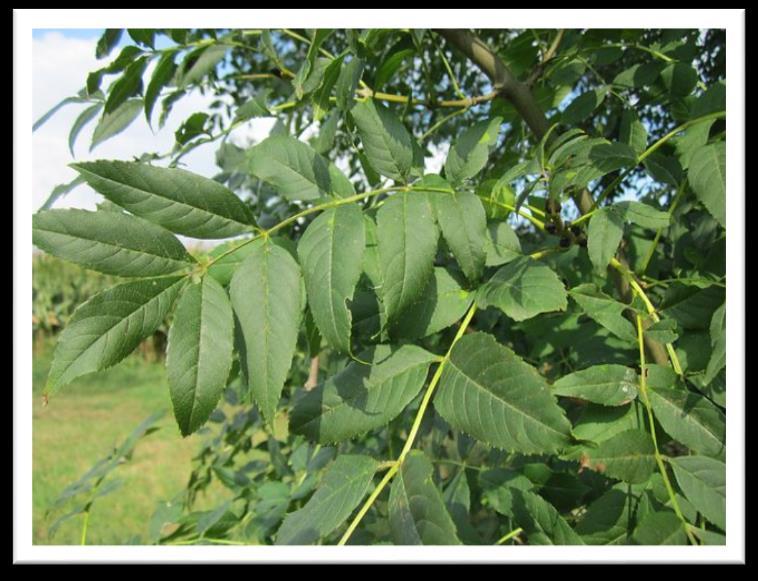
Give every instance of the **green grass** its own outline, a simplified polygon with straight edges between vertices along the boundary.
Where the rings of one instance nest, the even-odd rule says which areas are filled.
[[[113,475],[125,481],[121,488],[94,502],[90,516],[87,537],[87,544],[125,544],[136,535],[145,538],[149,521],[157,502],[172,498],[185,487],[191,468],[191,460],[202,436],[181,437],[170,410],[171,406],[163,363],[150,362],[137,352],[112,369],[80,378],[50,397],[49,405],[43,407],[41,394],[52,357],[54,341],[46,340],[37,345],[33,359],[33,543],[38,544],[79,544],[83,517],[79,516],[64,522],[51,540],[47,528],[64,510],[45,517],[45,512],[65,487],[76,480],[98,460],[107,455],[115,444],[121,443],[142,420],[159,409],[169,410],[159,423],[160,429],[138,443],[131,461],[117,468]],[[212,504],[224,493],[216,488],[206,500]]]

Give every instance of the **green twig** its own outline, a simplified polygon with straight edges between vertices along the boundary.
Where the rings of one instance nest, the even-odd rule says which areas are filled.
[[[636,317],[640,363],[640,394],[647,413],[651,436],[654,447],[654,453],[656,462],[671,502],[672,507],[677,516],[682,522],[685,531],[691,543],[696,545],[697,542],[690,530],[687,522],[680,508],[666,470],[658,445],[655,427],[652,405],[648,396],[646,378],[647,374],[644,344],[644,332],[642,322],[642,317],[638,314]]]

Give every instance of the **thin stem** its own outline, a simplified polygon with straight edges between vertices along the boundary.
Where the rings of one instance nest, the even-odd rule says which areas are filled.
[[[365,515],[383,490],[400,468],[405,458],[410,451],[420,428],[425,412],[430,402],[435,389],[441,377],[443,368],[449,359],[453,348],[465,332],[476,311],[476,304],[470,307],[461,324],[445,356],[441,359],[433,377],[425,392],[404,446],[396,460],[360,509],[338,543],[338,545],[345,545]]]
[[[627,279],[634,294],[642,300],[648,313],[655,323],[659,322],[660,318],[655,307],[637,280],[634,274],[625,267],[615,257],[610,260],[610,265],[621,273]],[[665,347],[674,370],[680,377],[684,376],[683,370],[676,351],[671,343],[666,343]]]
[[[505,535],[494,544],[500,545],[517,536],[524,530],[520,527],[511,531]]]
[[[474,303],[469,309],[460,326],[446,354],[439,364],[422,400],[405,444],[398,458],[398,463],[402,463],[405,458],[412,448],[414,442],[419,430],[425,412],[431,400],[433,394],[442,374],[442,371],[449,360],[453,348],[463,335],[467,328],[477,309]]]
[[[642,322],[642,317],[638,314],[636,317],[638,340],[638,344],[640,357],[640,394],[647,412],[648,419],[652,441],[654,446],[654,454],[657,465],[670,499],[672,506],[678,518],[682,521],[684,529],[691,543],[696,545],[697,543],[688,527],[688,523],[682,513],[677,500],[666,470],[658,445],[654,421],[652,405],[648,397],[646,377],[647,373],[645,357],[644,340],[644,332]]]
[[[458,96],[462,98],[466,98],[465,94],[462,91],[453,72],[450,64],[447,58],[442,50],[436,41],[434,42],[435,48],[441,59],[449,77],[454,89],[454,91]]]
[[[399,468],[399,463],[395,461],[361,508],[339,541],[338,546],[345,545],[365,515],[371,507],[379,495],[397,472]]]
[[[431,127],[420,137],[420,141],[424,141],[432,134],[449,120],[454,117],[463,114],[468,110],[468,106],[447,115],[440,120]]]
[[[305,216],[327,209],[358,201],[387,192],[408,189],[404,186],[393,186],[354,195],[346,198],[342,198],[334,200],[305,209],[281,221],[267,230],[262,230],[260,234],[254,236],[246,240],[239,245],[215,257],[208,263],[206,268],[209,267],[220,259],[261,238],[266,237]]]
[[[84,517],[83,521],[80,541],[80,545],[86,545],[86,539],[88,528],[89,519],[90,513],[89,509],[84,512]]]

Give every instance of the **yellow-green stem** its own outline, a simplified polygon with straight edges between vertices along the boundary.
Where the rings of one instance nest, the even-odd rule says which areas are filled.
[[[84,513],[84,516],[82,528],[80,542],[81,545],[86,545],[86,538],[88,529],[88,525],[90,513],[87,509]]]
[[[496,545],[500,545],[517,536],[524,530],[520,527],[508,533],[496,542]]]
[[[621,273],[628,281],[635,295],[639,297],[643,302],[649,315],[656,323],[660,321],[660,318],[655,307],[637,280],[634,274],[622,264],[615,257],[610,260],[610,265]],[[682,378],[684,374],[678,356],[672,344],[667,342],[665,346],[674,371]]]
[[[642,322],[642,317],[638,314],[636,317],[638,342],[640,361],[640,379],[639,383],[642,400],[647,413],[651,436],[654,447],[655,460],[671,502],[672,507],[677,516],[681,520],[685,531],[692,544],[698,544],[689,529],[688,524],[680,508],[674,491],[668,476],[658,445],[655,427],[652,405],[648,396],[646,376],[647,375],[644,342],[644,332]]]
[[[443,369],[451,354],[453,347],[465,332],[476,311],[476,305],[472,305],[465,316],[447,352],[440,362],[430,383],[425,392],[404,446],[396,460],[360,509],[338,543],[338,545],[345,545],[365,515],[383,490],[400,468],[405,458],[412,448],[426,410],[442,374]]]
[[[605,199],[623,180],[628,175],[649,156],[657,150],[668,141],[682,131],[695,124],[708,120],[721,118],[726,116],[726,111],[719,111],[702,116],[683,123],[662,137],[644,151],[637,159],[637,163],[623,172],[598,196],[591,209],[593,210],[599,206]]]

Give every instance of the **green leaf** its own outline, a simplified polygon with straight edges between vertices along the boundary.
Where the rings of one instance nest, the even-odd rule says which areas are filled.
[[[690,94],[696,86],[698,79],[697,73],[693,67],[688,64],[679,62],[670,64],[659,74],[664,85],[673,97],[684,97]]]
[[[186,144],[197,137],[209,134],[205,127],[209,117],[206,113],[197,112],[193,114],[182,123],[175,133],[175,137],[177,145],[181,146]]]
[[[706,398],[697,394],[681,389],[654,388],[649,390],[650,401],[656,418],[666,432],[672,437],[691,449],[699,453],[710,456],[717,456],[723,453],[726,432],[725,419],[724,413]]]
[[[158,62],[145,91],[144,98],[144,109],[146,118],[149,124],[151,124],[152,111],[162,89],[169,84],[174,77],[177,67],[174,61],[175,54],[172,50],[164,54]]]
[[[54,187],[46,201],[44,202],[39,211],[44,211],[50,209],[55,202],[61,197],[69,193],[74,189],[85,182],[82,176],[78,175],[75,179],[70,182],[64,184],[60,184]]]
[[[626,430],[638,428],[644,425],[643,407],[635,402],[626,406],[610,407],[593,404],[586,405],[572,428],[573,435],[578,439],[599,443],[612,437],[617,434]]]
[[[466,469],[462,468],[451,480],[446,486],[443,493],[443,500],[448,511],[452,519],[456,526],[457,534],[465,544],[481,544],[482,542],[480,537],[472,525],[470,517],[471,505],[471,491],[466,473]]]
[[[142,340],[154,333],[162,323],[185,282],[186,277],[163,277],[129,282],[99,293],[77,308],[60,336],[46,386],[46,393],[52,393],[79,376],[113,366],[132,352]]]
[[[251,247],[250,238],[246,239],[236,239],[218,245],[211,250],[208,255],[213,260],[208,269],[208,274],[214,277],[218,282],[224,286],[229,284],[234,273],[241,262],[255,249]]]
[[[485,245],[485,251],[486,255],[485,266],[500,266],[516,259],[522,255],[520,242],[516,234],[511,227],[505,222],[495,222],[488,225],[488,235]]]
[[[127,100],[111,113],[103,115],[94,130],[91,144],[89,148],[91,152],[98,145],[125,130],[137,117],[143,105],[142,99],[137,98]]]
[[[581,94],[572,101],[562,114],[561,118],[561,122],[568,125],[577,124],[587,119],[597,107],[601,105],[605,98],[608,92],[607,86],[602,88],[591,90]]]
[[[541,313],[566,310],[567,304],[567,295],[565,287],[558,276],[550,267],[527,256],[522,256],[512,261],[498,270],[491,279],[480,287],[477,292],[477,304],[481,307],[495,306],[515,321],[522,321],[533,317]]]
[[[210,72],[215,69],[219,62],[223,59],[230,47],[222,44],[216,44],[196,50],[188,54],[182,64],[182,69],[180,79],[177,88],[184,89],[190,85],[199,81]]]
[[[387,56],[379,66],[375,72],[373,86],[379,90],[383,89],[401,67],[405,61],[416,54],[416,50],[409,48],[398,50]]]
[[[233,309],[241,327],[246,355],[246,367],[249,372],[248,381],[253,396],[267,422],[272,422],[295,351],[304,305],[304,286],[299,266],[289,252],[274,244],[268,239],[260,239],[250,244],[250,252],[237,269],[230,283],[230,292]]]
[[[235,115],[235,121],[244,121],[259,117],[265,117],[272,116],[267,104],[268,94],[268,90],[255,95],[237,109]]]
[[[633,521],[634,512],[630,496],[626,491],[626,485],[618,484],[606,492],[588,506],[586,512],[575,528],[575,532],[581,536],[585,544],[592,545],[604,545],[627,544],[630,526]]]
[[[120,212],[89,211],[74,209],[41,211],[33,216],[33,244],[51,254],[101,272],[121,276],[132,276],[147,277],[173,273],[191,265],[194,261],[179,241],[167,230],[139,218]]]
[[[667,510],[648,513],[642,520],[634,532],[633,537],[635,544],[642,545],[688,545],[686,533],[683,527],[683,523],[673,511]]]
[[[341,69],[341,65],[344,57],[341,56],[331,61],[325,69],[323,79],[320,86],[314,92],[312,96],[314,120],[320,121],[329,111],[332,107],[330,100],[332,90],[337,80]]]
[[[150,48],[154,48],[155,29],[127,29],[127,33],[134,42]]]
[[[585,283],[572,288],[569,292],[572,299],[579,305],[586,315],[621,339],[630,342],[636,342],[637,339],[633,324],[621,314],[629,307],[602,292],[593,284]]]
[[[393,196],[382,205],[377,214],[377,225],[378,247],[383,284],[380,290],[388,320],[393,321],[407,308],[414,303],[426,287],[432,275],[439,233],[432,215],[432,210],[426,196],[415,192],[402,192]]]
[[[37,121],[33,123],[32,130],[34,132],[54,115],[59,110],[63,107],[69,104],[73,104],[90,103],[90,100],[81,96],[74,96],[65,98],[40,117]]]
[[[469,281],[475,282],[481,277],[484,270],[486,257],[487,226],[485,210],[478,196],[470,192],[454,192],[448,193],[436,192],[429,192],[428,196],[432,203],[436,218],[443,236],[461,268]],[[428,183],[433,185],[439,180],[439,184],[449,188],[444,180],[439,179],[432,182],[425,178],[419,188]]]
[[[105,58],[118,44],[123,33],[123,29],[106,29],[97,42],[95,54],[97,59]]]
[[[696,123],[687,128],[684,133],[671,139],[671,141],[675,148],[677,157],[683,169],[688,169],[694,154],[701,147],[708,143],[710,132],[715,120],[711,119],[707,119]]]
[[[724,227],[726,226],[726,146],[724,141],[709,145],[705,145],[695,150],[689,163],[688,178],[690,185],[698,198],[712,216]]]
[[[449,360],[444,367],[437,396],[434,401],[436,410],[455,429],[460,430],[494,447],[525,453],[543,453],[554,452],[568,443],[570,425],[545,381],[534,368],[526,363],[508,348],[501,345],[490,335],[478,332],[464,335],[454,346]]]
[[[149,58],[146,55],[135,60],[127,66],[120,78],[111,85],[104,107],[105,114],[108,114],[114,111],[129,98],[138,95],[142,89],[142,76],[147,66]]]
[[[220,183],[181,169],[157,167],[137,162],[109,161],[77,162],[71,166],[80,173],[91,187],[114,203],[139,216],[179,234],[205,239],[224,238],[248,232],[254,222],[249,209],[238,197]]]
[[[679,161],[674,156],[667,156],[657,153],[648,156],[643,162],[646,169],[652,178],[662,183],[677,187],[683,176],[683,170]]]
[[[287,515],[276,535],[276,545],[303,545],[312,544],[333,531],[343,523],[367,493],[378,465],[373,458],[362,455],[340,455],[325,473],[315,493],[301,509]]]
[[[726,328],[725,303],[715,311],[711,320],[710,329],[710,335],[712,351],[710,358],[708,362],[704,379],[705,384],[710,384],[716,376],[726,365]]]
[[[77,138],[82,129],[90,122],[95,119],[104,106],[100,103],[97,103],[86,109],[77,117],[70,130],[68,140],[69,150],[72,156],[75,157],[74,150],[74,146]]]
[[[624,221],[632,222],[644,228],[656,230],[668,227],[670,223],[670,218],[668,212],[663,212],[643,203],[634,201],[618,202],[609,208],[620,215]]]
[[[350,61],[342,66],[336,84],[336,101],[337,105],[341,110],[347,111],[353,107],[355,91],[361,78],[364,66],[364,62],[360,58],[354,57]]]
[[[365,240],[364,220],[360,207],[350,204],[326,210],[309,225],[298,244],[298,255],[302,267],[311,312],[321,334],[331,347],[343,352],[350,352],[351,316],[347,303],[352,300],[356,285],[361,275]]]
[[[492,150],[496,146],[499,130],[503,120],[500,116],[489,120],[479,122],[470,127],[459,136],[450,149],[445,164],[445,177],[454,185],[460,184],[464,180],[473,177],[483,169]]]
[[[654,454],[655,450],[653,442],[648,433],[637,429],[632,429],[618,433],[610,438],[601,442],[597,448],[586,448],[580,463],[584,466],[612,478],[616,478],[632,484],[645,482],[655,471],[656,463]]]
[[[433,481],[433,466],[421,451],[412,451],[406,457],[392,483],[388,507],[390,527],[395,545],[456,545],[461,544],[456,534],[456,528],[445,506],[440,493]]]
[[[611,259],[615,254],[623,234],[623,217],[611,208],[606,207],[596,211],[590,219],[587,233],[589,257],[596,271],[600,273],[604,273]]]
[[[645,335],[658,342],[663,343],[673,343],[679,336],[678,325],[675,319],[663,319],[645,329]]]
[[[514,520],[523,528],[530,545],[584,545],[583,541],[551,504],[535,493],[512,487]]]
[[[621,123],[619,131],[619,138],[621,142],[628,145],[639,155],[644,152],[647,146],[647,131],[645,127],[639,120],[635,112],[627,109],[623,113],[621,119]]]
[[[420,294],[418,299],[405,310],[403,316],[397,319],[390,327],[390,336],[414,340],[434,334],[452,325],[463,317],[473,301],[473,294],[462,288],[460,282],[447,269],[435,266],[433,275],[424,291]]]
[[[314,137],[311,143],[315,151],[320,154],[325,154],[333,148],[334,148],[338,124],[340,120],[340,116],[338,111],[332,111],[326,119],[321,122],[318,135]]]
[[[322,444],[343,441],[386,424],[400,413],[420,391],[426,379],[429,367],[437,357],[415,345],[404,345],[397,347],[385,345],[376,345],[360,355],[360,362],[352,361],[341,371],[306,394],[296,402],[290,417],[290,430]]]
[[[356,104],[350,111],[357,127],[366,155],[371,166],[378,173],[396,181],[407,182],[414,162],[413,139],[401,121],[397,118],[393,112],[378,102],[369,100]]]
[[[318,154],[307,144],[287,135],[275,135],[267,138],[248,152],[249,171],[258,178],[271,184],[282,195],[290,200],[310,200],[325,196],[347,197],[355,194],[352,184],[336,167],[325,158]]]
[[[207,276],[198,283],[192,284],[185,288],[178,302],[171,327],[169,331],[166,363],[167,375],[175,416],[183,437],[191,434],[205,423],[216,406],[223,391],[232,363],[234,323],[232,309],[225,290],[214,278]]]
[[[637,373],[632,369],[621,365],[609,364],[590,367],[564,376],[555,382],[552,390],[554,395],[576,398],[608,406],[617,406],[626,404],[637,396]]]
[[[679,485],[687,499],[711,522],[726,531],[726,465],[722,461],[702,456],[681,456],[669,459]]]

